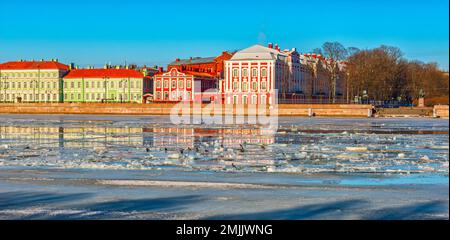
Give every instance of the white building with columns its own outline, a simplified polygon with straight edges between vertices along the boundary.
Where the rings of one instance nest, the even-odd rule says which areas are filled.
[[[243,50],[239,51],[229,60],[225,62],[225,76],[222,90],[226,104],[273,104],[275,94],[281,97],[286,97],[295,93],[301,93],[302,81],[300,70],[300,66],[299,55],[296,49],[281,51],[277,45],[270,44],[266,47],[259,45],[255,45]]]

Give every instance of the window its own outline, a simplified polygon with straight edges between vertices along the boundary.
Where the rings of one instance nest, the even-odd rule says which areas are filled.
[[[263,68],[261,73],[262,77],[267,77],[267,69],[265,68]]]
[[[85,85],[86,88],[89,88],[89,82],[86,82]]]
[[[252,70],[252,77],[257,77],[257,70],[258,69],[254,68]]]
[[[247,82],[243,82],[243,86],[242,87],[243,91],[247,91]]]
[[[261,83],[261,89],[265,90],[266,88],[266,82],[264,81],[262,82]]]
[[[244,77],[248,77],[248,69],[244,68],[242,71],[243,78]]]
[[[189,88],[191,88],[191,80],[188,80],[187,83],[186,87]]]
[[[172,82],[172,88],[176,88],[176,81],[174,79]]]
[[[169,98],[169,94],[166,90],[166,92],[164,92],[164,100],[167,100]]]
[[[237,104],[237,96],[233,96],[233,104]]]
[[[233,69],[233,77],[238,77],[238,69]]]
[[[257,96],[256,95],[252,95],[252,99],[251,104],[257,104]]]
[[[25,81],[24,86],[25,90],[27,87],[27,83]]]
[[[159,88],[161,87],[161,82],[159,79],[156,83],[156,87]]]
[[[12,82],[12,88],[15,88],[15,82]]]
[[[71,88],[74,88],[74,82],[71,82],[70,85]]]
[[[91,100],[95,100],[95,94],[93,92],[91,95]]]
[[[27,98],[27,95],[25,93],[24,95],[24,99],[26,102]]]
[[[161,92],[157,91],[156,94],[156,99],[160,99],[161,97]]]
[[[179,88],[182,88],[180,89],[184,88],[184,82],[185,81],[181,80],[179,82]]]
[[[131,81],[130,84],[131,85],[130,88],[134,88],[134,81]]]
[[[78,88],[81,88],[81,82],[78,82],[77,86],[78,84]]]
[[[243,96],[242,98],[242,102],[243,104],[247,104],[247,96]]]
[[[238,89],[238,82],[234,81],[233,84],[233,89],[236,90]]]
[[[168,80],[165,80],[164,83],[164,88],[168,88],[169,87],[169,83]]]
[[[111,88],[114,88],[114,82],[111,82],[110,84]]]
[[[100,82],[97,82],[97,88],[100,88],[100,84],[101,86]]]
[[[56,89],[56,84],[57,86],[56,82],[53,82],[53,88]]]
[[[64,99],[67,99],[67,93],[64,94]]]
[[[261,104],[267,104],[266,97],[267,96],[263,95],[261,97]]]
[[[20,89],[21,87],[21,82],[18,82],[17,88]]]
[[[53,94],[53,100],[56,101],[57,99],[57,95],[55,94]]]
[[[189,92],[186,92],[186,100],[190,100],[191,98],[191,92],[187,91]]]
[[[252,90],[256,91],[257,89],[257,82],[252,82]]]
[[[70,99],[73,100],[74,99],[74,95],[73,92],[70,96]]]
[[[86,94],[86,100],[91,100],[89,98],[89,94]]]

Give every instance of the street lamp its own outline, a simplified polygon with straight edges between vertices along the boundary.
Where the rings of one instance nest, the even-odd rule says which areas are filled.
[[[105,77],[107,76],[103,77],[104,82],[105,94],[104,100],[107,104],[107,81],[109,78],[110,77]]]
[[[35,79],[32,80],[33,88],[33,103],[37,102],[36,101],[36,84],[39,82]]]
[[[121,79],[120,84],[122,85],[123,91],[121,97],[121,103],[123,103],[123,99],[125,95],[125,84],[127,83],[127,79]]]
[[[6,103],[6,91],[9,87],[9,84],[7,84],[8,76],[3,76],[2,78],[4,82],[3,81],[4,96],[4,103]]]

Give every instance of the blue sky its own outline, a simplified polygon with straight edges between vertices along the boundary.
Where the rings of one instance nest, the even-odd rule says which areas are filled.
[[[377,47],[382,44],[400,47],[407,59],[416,59],[427,62],[437,62],[442,69],[449,70],[449,4],[447,0],[411,0],[341,1],[323,0],[319,1],[279,0],[240,1],[236,0],[218,1],[141,1],[133,0],[121,1],[115,0],[103,1],[85,0],[69,1],[53,0],[29,1],[10,1],[0,0],[0,61],[19,59],[43,59],[57,58],[64,63],[74,62],[80,66],[91,65],[101,66],[106,62],[121,64],[125,62],[152,65],[165,65],[176,58],[187,58],[191,56],[217,56],[224,50],[241,49],[257,43],[264,44],[269,42],[278,43],[282,49],[295,47],[301,52],[309,52],[326,41],[338,41],[348,47],[353,46],[361,49]]]

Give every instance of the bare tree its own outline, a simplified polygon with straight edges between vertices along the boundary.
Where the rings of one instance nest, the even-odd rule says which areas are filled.
[[[347,56],[347,50],[341,43],[337,42],[325,42],[322,46],[323,52],[325,56],[328,60],[326,65],[330,76],[329,81],[330,88],[329,91],[329,100],[334,103],[336,99],[336,84],[339,72],[338,61],[344,60]]]

